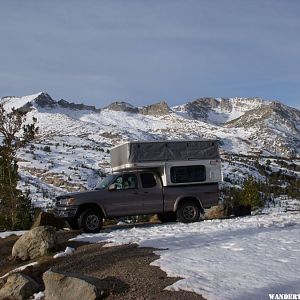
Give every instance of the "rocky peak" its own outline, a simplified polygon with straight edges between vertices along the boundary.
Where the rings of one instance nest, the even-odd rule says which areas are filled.
[[[66,108],[74,110],[88,110],[96,112],[100,112],[101,110],[102,109],[98,109],[94,106],[86,105],[82,104],[78,104],[71,102],[69,102],[63,99],[62,99],[57,102],[58,105],[64,108]]]
[[[171,111],[171,110],[166,101],[162,101],[158,103],[157,103],[142,107],[139,109],[139,113],[145,115],[165,115],[170,113]]]
[[[38,106],[43,107],[54,107],[56,103],[56,101],[52,99],[50,95],[48,93],[44,92],[42,92],[35,98],[35,102]]]
[[[116,111],[120,111],[134,113],[138,113],[139,111],[140,110],[136,107],[135,107],[129,103],[121,101],[121,102],[116,101],[105,107],[105,109]]]
[[[199,98],[191,102],[192,103],[195,105],[198,105],[208,107],[215,108],[219,106],[219,101],[214,98],[208,97],[203,97]]]
[[[217,108],[220,104],[219,101],[213,98],[207,97],[203,97],[187,103],[186,105],[185,103],[185,109],[190,117],[200,120],[205,120],[207,119],[209,110]]]

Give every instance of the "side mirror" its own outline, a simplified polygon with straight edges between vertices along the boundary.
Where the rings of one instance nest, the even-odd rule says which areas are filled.
[[[109,191],[116,190],[116,184],[113,184],[109,185],[108,189]]]

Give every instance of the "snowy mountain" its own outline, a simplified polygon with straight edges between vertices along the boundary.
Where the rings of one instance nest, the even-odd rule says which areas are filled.
[[[19,153],[23,186],[34,190],[41,195],[35,200],[49,198],[65,190],[69,191],[88,188],[94,186],[103,172],[110,171],[109,148],[124,141],[138,140],[216,138],[220,140],[220,146],[223,153],[232,154],[254,155],[259,152],[266,156],[299,157],[300,151],[300,111],[277,102],[268,101],[258,98],[201,98],[179,106],[171,107],[164,101],[138,108],[126,102],[115,102],[102,109],[87,105],[71,103],[65,100],[54,101],[45,91],[34,95],[19,97],[3,97],[0,101],[8,111],[13,108],[27,110],[29,120],[34,116],[38,119],[39,133],[35,142],[26,149]],[[245,171],[239,166],[239,176]]]

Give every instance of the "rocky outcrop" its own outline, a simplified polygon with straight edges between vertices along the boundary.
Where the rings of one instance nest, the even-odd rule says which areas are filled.
[[[66,108],[74,110],[87,110],[99,113],[101,110],[102,109],[98,109],[94,106],[81,104],[77,104],[72,102],[69,102],[63,99],[62,99],[57,102],[58,105],[64,108]]]
[[[114,102],[112,103],[103,109],[106,109],[116,111],[120,111],[134,113],[138,113],[139,111],[140,110],[136,107],[135,107],[129,103],[125,102]]]
[[[170,113],[171,111],[170,106],[169,108],[168,104],[164,101],[150,105],[142,107],[139,109],[139,113],[145,115],[165,115]]]
[[[50,226],[41,226],[32,229],[21,236],[16,242],[13,247],[12,252],[12,257],[16,259],[25,260],[35,259],[43,256],[47,254],[56,248],[57,237],[56,236],[55,228]]]
[[[190,117],[194,119],[206,121],[210,110],[219,107],[221,102],[213,98],[207,97],[202,97],[190,102],[189,102],[184,106]]]
[[[38,216],[36,218],[31,228],[33,229],[34,228],[41,226],[52,226],[56,228],[57,229],[63,229],[65,224],[64,220],[60,219],[61,218],[56,218],[53,214],[45,212],[40,212]]]
[[[43,274],[43,279],[45,287],[45,300],[55,300],[59,299],[70,300],[84,300],[93,300],[100,299],[104,298],[105,294],[105,290],[102,284],[100,279],[83,276],[79,276],[72,274],[55,272],[51,270],[49,270]]]
[[[39,285],[32,279],[28,276],[20,273],[15,273],[11,275],[9,275],[6,279],[6,283],[4,279],[4,281],[2,286],[0,290],[0,299],[4,299],[23,300],[27,299],[33,295],[33,294],[39,290]]]
[[[56,101],[52,99],[50,95],[48,93],[42,92],[44,93],[39,94],[37,98],[35,99],[35,103],[41,107],[51,107],[51,108],[55,107],[56,103]]]

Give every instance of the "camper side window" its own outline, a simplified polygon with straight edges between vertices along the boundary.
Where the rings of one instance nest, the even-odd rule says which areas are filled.
[[[174,183],[181,183],[198,182],[205,181],[206,179],[206,171],[205,166],[201,165],[196,165],[198,166],[179,166],[171,167],[170,171],[171,177],[171,182]]]

